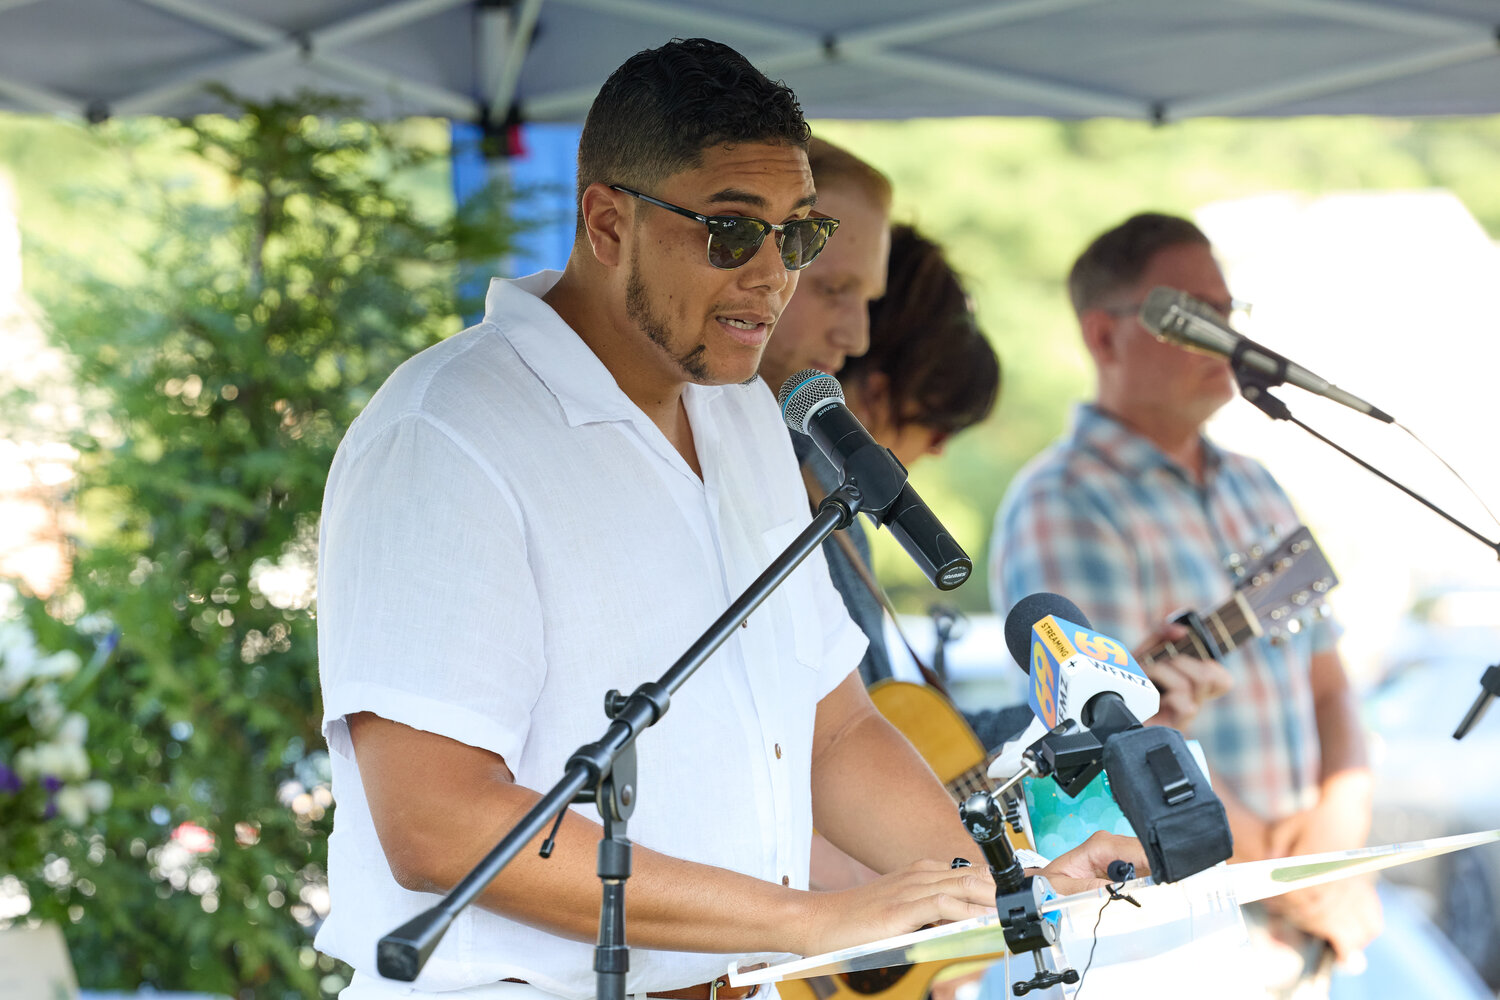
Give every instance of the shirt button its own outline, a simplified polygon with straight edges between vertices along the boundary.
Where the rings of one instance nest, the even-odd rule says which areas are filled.
[[[789,887],[790,883],[789,876],[784,875],[781,880],[783,887]]]
[[[777,759],[782,759],[782,749],[779,743],[776,744],[774,749],[775,755]]]

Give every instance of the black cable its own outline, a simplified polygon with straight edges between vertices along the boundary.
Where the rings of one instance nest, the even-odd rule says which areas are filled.
[[[1113,877],[1118,876],[1114,882],[1108,886],[1109,897],[1099,910],[1092,933],[1092,942],[1088,959],[1079,979],[1078,987],[1074,994],[1074,1000],[1078,1000],[1084,985],[1085,978],[1091,966],[1098,943],[1098,932],[1104,911],[1115,900],[1126,900],[1139,908],[1140,904],[1130,896],[1120,892],[1126,882],[1134,878],[1134,867],[1127,862],[1115,861],[1109,867],[1109,874]],[[1123,865],[1123,869],[1115,867]]]

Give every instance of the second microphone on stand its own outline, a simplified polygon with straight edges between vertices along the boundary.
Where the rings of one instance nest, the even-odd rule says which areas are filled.
[[[890,451],[875,441],[845,404],[842,388],[835,377],[811,368],[794,374],[783,384],[778,395],[783,419],[792,430],[808,435],[838,470],[846,483],[852,481],[861,496],[860,508],[880,525],[886,526],[936,588],[950,591],[965,582],[972,572],[972,561],[907,481],[907,471]]]

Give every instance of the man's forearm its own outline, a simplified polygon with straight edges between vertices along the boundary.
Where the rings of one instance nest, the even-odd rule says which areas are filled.
[[[979,864],[979,849],[958,819],[958,806],[913,746],[874,708],[858,717],[820,748],[813,769],[814,826],[839,849],[878,872],[892,872],[922,858],[948,861],[954,857],[966,857]]]

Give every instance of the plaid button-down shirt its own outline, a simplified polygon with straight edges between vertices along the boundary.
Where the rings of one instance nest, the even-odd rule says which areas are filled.
[[[1205,439],[1205,466],[1202,484],[1152,443],[1091,406],[1079,407],[1070,433],[1030,462],[1013,481],[997,514],[990,572],[992,605],[1001,615],[1025,595],[1045,590],[1068,597],[1084,611],[1095,629],[1135,648],[1168,617],[1185,610],[1206,612],[1221,606],[1236,586],[1229,558],[1285,536],[1299,523],[1289,499],[1265,468],[1250,458],[1221,450]],[[1212,776],[1261,817],[1280,818],[1317,802],[1320,754],[1309,675],[1311,656],[1334,646],[1338,628],[1322,620],[1275,644],[1266,638],[1252,639],[1223,659],[1235,682],[1231,693],[1204,706],[1187,735],[1201,740]]]

